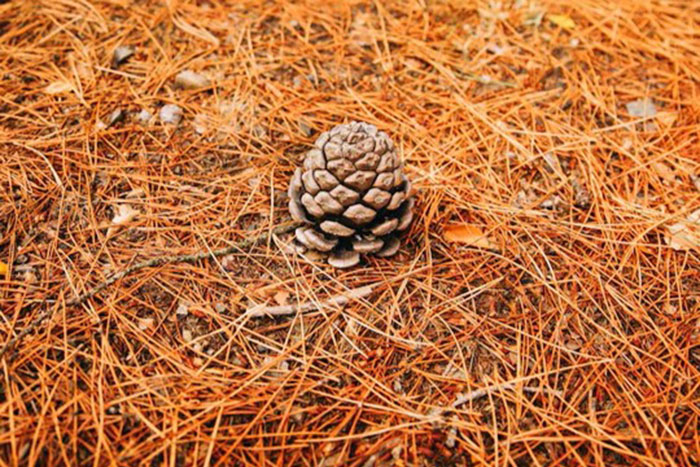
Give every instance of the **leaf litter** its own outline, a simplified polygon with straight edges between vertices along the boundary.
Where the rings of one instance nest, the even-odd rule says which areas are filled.
[[[23,25],[0,34],[2,70],[0,197],[0,256],[18,275],[0,278],[0,342],[30,330],[3,359],[0,444],[10,463],[81,464],[291,464],[312,460],[362,465],[484,465],[498,464],[697,465],[696,415],[700,321],[697,296],[700,266],[694,229],[698,192],[696,87],[696,26],[681,3],[584,0],[576,3],[486,2],[474,5],[425,1],[418,9],[396,2],[326,3],[323,15],[307,4],[174,2],[165,10],[152,2],[125,9],[113,2],[54,2],[47,17],[25,7],[0,9],[0,24]],[[299,156],[313,144],[313,134],[353,118],[366,120],[392,135],[418,191],[417,216],[400,253],[392,260],[373,260],[341,274],[279,247],[273,239],[228,252],[221,260],[154,264],[116,280],[78,306],[63,306],[80,292],[145,259],[220,249],[290,223],[282,195]],[[217,86],[184,90],[173,82],[183,70],[198,70]],[[120,204],[150,212],[148,225],[131,229],[144,215],[112,225]],[[124,110],[124,120],[99,132],[89,129],[117,108]],[[454,219],[476,219],[452,241],[442,235]],[[159,120],[163,105],[178,106],[177,129]],[[114,67],[112,52],[123,43],[138,51]],[[551,15],[566,15],[576,26],[556,25]],[[263,287],[262,308],[246,310]],[[33,330],[30,325],[46,311],[54,314]],[[139,192],[138,203],[123,193]],[[98,232],[113,229],[108,241]]]

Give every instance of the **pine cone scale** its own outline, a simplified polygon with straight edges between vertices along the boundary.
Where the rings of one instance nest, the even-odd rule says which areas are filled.
[[[330,193],[340,204],[346,207],[356,202],[360,199],[360,195],[355,191],[341,184],[337,187],[333,189]]]

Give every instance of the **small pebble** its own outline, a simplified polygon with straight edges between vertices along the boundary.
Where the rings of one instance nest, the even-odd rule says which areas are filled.
[[[107,121],[107,127],[110,127],[115,124],[122,121],[125,117],[125,113],[119,108],[117,109],[116,109],[108,116]]]
[[[626,108],[629,114],[633,117],[637,117],[646,118],[655,116],[657,112],[656,108],[652,100],[648,98],[640,99],[626,103]]]
[[[166,104],[161,108],[160,113],[160,118],[163,123],[172,124],[176,125],[181,121],[182,117],[182,110],[179,106],[172,104]]]
[[[144,124],[147,123],[152,119],[153,115],[148,111],[144,109],[142,109],[137,115],[136,117],[138,121]]]
[[[186,316],[188,313],[188,305],[184,303],[180,303],[178,306],[178,308],[176,310],[176,315],[181,316]]]
[[[132,55],[134,54],[134,48],[130,46],[120,46],[115,49],[113,56],[113,66],[116,68],[125,61]]]
[[[190,90],[208,87],[211,85],[211,81],[206,77],[202,74],[196,73],[190,70],[185,70],[177,74],[175,81],[175,85],[181,88]]]

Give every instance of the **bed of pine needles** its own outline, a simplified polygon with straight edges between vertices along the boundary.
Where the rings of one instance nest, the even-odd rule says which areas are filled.
[[[0,0],[0,347],[35,325],[6,349],[0,364],[0,465],[598,465],[692,466],[700,462],[700,251],[692,236],[675,245],[670,228],[700,208],[700,6],[691,0],[476,1],[333,1],[285,2],[239,1]],[[344,272],[291,252],[288,233],[267,234],[291,225],[285,194],[289,177],[319,133],[350,120],[364,120],[389,133],[399,148],[417,192],[416,217],[396,258],[367,260]],[[128,274],[76,305],[76,298],[137,263],[166,255],[198,254],[228,247],[233,252],[216,258],[151,265]],[[249,307],[324,303],[336,295],[370,286],[370,295],[281,316],[249,317]],[[175,86],[176,76],[187,69],[209,81],[192,89]],[[159,113],[166,103],[182,108],[179,124],[163,122]],[[133,47],[133,55],[117,65],[112,56],[119,46]],[[457,224],[475,239],[446,236],[446,227]]]

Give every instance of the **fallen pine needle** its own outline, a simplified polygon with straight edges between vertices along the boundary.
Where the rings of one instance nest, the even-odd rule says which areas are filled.
[[[101,291],[132,273],[146,268],[178,263],[194,263],[201,260],[228,255],[254,245],[258,242],[266,239],[270,236],[287,233],[298,227],[298,222],[278,227],[270,231],[267,231],[256,237],[248,238],[229,246],[215,251],[181,255],[170,255],[158,256],[133,265],[119,272],[112,275],[91,289],[66,303],[66,307],[80,305]],[[19,342],[53,314],[54,308],[47,307],[28,325],[13,338],[8,340],[6,344],[0,349],[0,359]]]

